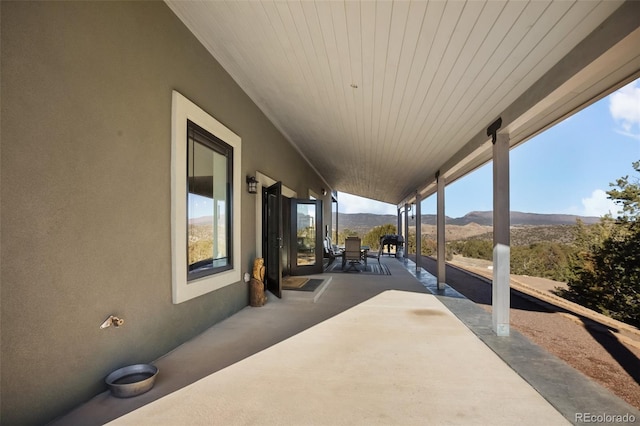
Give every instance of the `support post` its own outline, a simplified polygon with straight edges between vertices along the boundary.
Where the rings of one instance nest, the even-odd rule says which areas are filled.
[[[446,279],[446,252],[445,229],[445,180],[443,176],[440,176],[440,172],[436,173],[437,191],[437,261],[437,286],[438,290],[444,290]]]
[[[405,203],[404,208],[404,237],[405,241],[404,248],[404,259],[408,258],[409,233],[408,230],[408,209],[409,205]]]
[[[493,153],[493,274],[492,297],[492,323],[493,329],[497,336],[509,336],[510,330],[509,316],[510,312],[510,202],[509,193],[510,189],[509,162],[509,134],[498,134],[494,136]]]
[[[333,244],[338,244],[339,226],[338,224],[339,220],[339,203],[337,199],[337,194],[336,197],[336,214],[335,233],[336,231],[335,238]]]
[[[415,213],[416,223],[416,259],[415,263],[416,267],[416,272],[420,270],[421,264],[421,201],[419,197],[420,196],[419,192],[416,192],[416,209]]]

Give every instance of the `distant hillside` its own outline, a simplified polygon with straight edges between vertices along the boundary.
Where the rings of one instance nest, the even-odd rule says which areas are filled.
[[[383,215],[359,213],[353,214],[339,213],[338,220],[338,226],[340,231],[344,231],[346,229],[356,231],[361,234],[365,233],[377,226],[381,226],[387,224],[392,224],[397,225],[397,216],[393,215]]]
[[[511,212],[511,245],[527,245],[535,242],[544,241],[554,242],[567,244],[573,242],[573,226],[579,218],[586,224],[593,224],[598,222],[600,218],[557,214],[540,214]],[[446,237],[447,241],[463,240],[468,238],[492,240],[492,212],[472,212],[460,218],[446,218]],[[338,225],[341,232],[347,229],[355,231],[362,236],[369,232],[373,227],[389,224],[397,225],[397,216],[391,215],[361,214],[341,214],[338,219]],[[422,234],[428,238],[436,240],[436,215],[422,215]],[[415,220],[410,220],[409,225],[413,233],[415,229]]]
[[[510,217],[512,226],[530,226],[553,225],[574,225],[577,219],[581,219],[585,224],[595,224],[601,219],[597,217],[586,217],[574,215],[558,214],[543,214],[518,212],[512,211]],[[481,211],[483,212],[473,211],[460,218],[450,219],[446,223],[458,225],[465,225],[471,223],[490,226],[492,225],[493,215],[492,211]]]
[[[510,244],[513,246],[525,246],[533,243],[546,241],[564,244],[573,244],[575,236],[573,225],[527,225],[525,226],[512,226],[510,234]],[[485,233],[474,235],[467,235],[462,239],[468,239],[470,238],[483,240],[492,240],[492,230],[489,226],[489,231]]]
[[[543,214],[515,212],[511,212],[511,226],[543,226],[566,225],[574,225],[577,219],[581,219],[586,224],[593,224],[598,222],[601,218],[559,214]],[[391,215],[361,214],[362,213],[352,214],[340,213],[338,218],[339,226],[342,230],[346,228],[358,231],[365,230],[369,230],[374,227],[386,224],[397,224],[397,216]],[[446,217],[446,223],[452,225],[457,225],[462,226],[470,224],[475,224],[485,226],[491,226],[493,218],[491,211],[487,211],[479,212],[475,211],[469,213],[462,217],[458,218]],[[436,225],[436,215],[429,214],[427,215],[422,215],[422,225]],[[411,225],[415,221],[410,221]]]

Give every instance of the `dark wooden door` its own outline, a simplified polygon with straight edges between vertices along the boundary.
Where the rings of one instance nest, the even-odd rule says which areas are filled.
[[[283,240],[282,211],[282,185],[280,181],[265,190],[263,194],[263,224],[264,240],[263,254],[265,258],[266,273],[265,273],[267,288],[271,293],[280,298],[282,297],[282,244]]]

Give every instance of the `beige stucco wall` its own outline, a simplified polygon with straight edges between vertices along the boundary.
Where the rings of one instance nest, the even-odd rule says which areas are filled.
[[[242,176],[261,170],[303,194],[326,187],[290,145],[163,2],[1,2],[1,276],[1,400],[2,424],[46,422],[103,390],[102,378],[111,371],[127,364],[152,361],[208,327],[247,305],[247,286],[240,282],[176,306],[171,301],[170,147],[171,90],[177,89],[242,138]],[[242,266],[248,271],[255,251],[255,196],[248,194],[242,181]],[[124,327],[99,330],[99,326],[110,313],[126,320]],[[325,197],[325,212],[330,212],[329,196]]]

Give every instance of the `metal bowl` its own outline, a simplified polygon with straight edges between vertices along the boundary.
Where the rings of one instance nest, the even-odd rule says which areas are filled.
[[[105,381],[113,396],[121,398],[127,398],[139,395],[148,391],[154,386],[155,380],[159,370],[155,366],[148,364],[135,364],[118,369],[109,374],[105,379]]]

